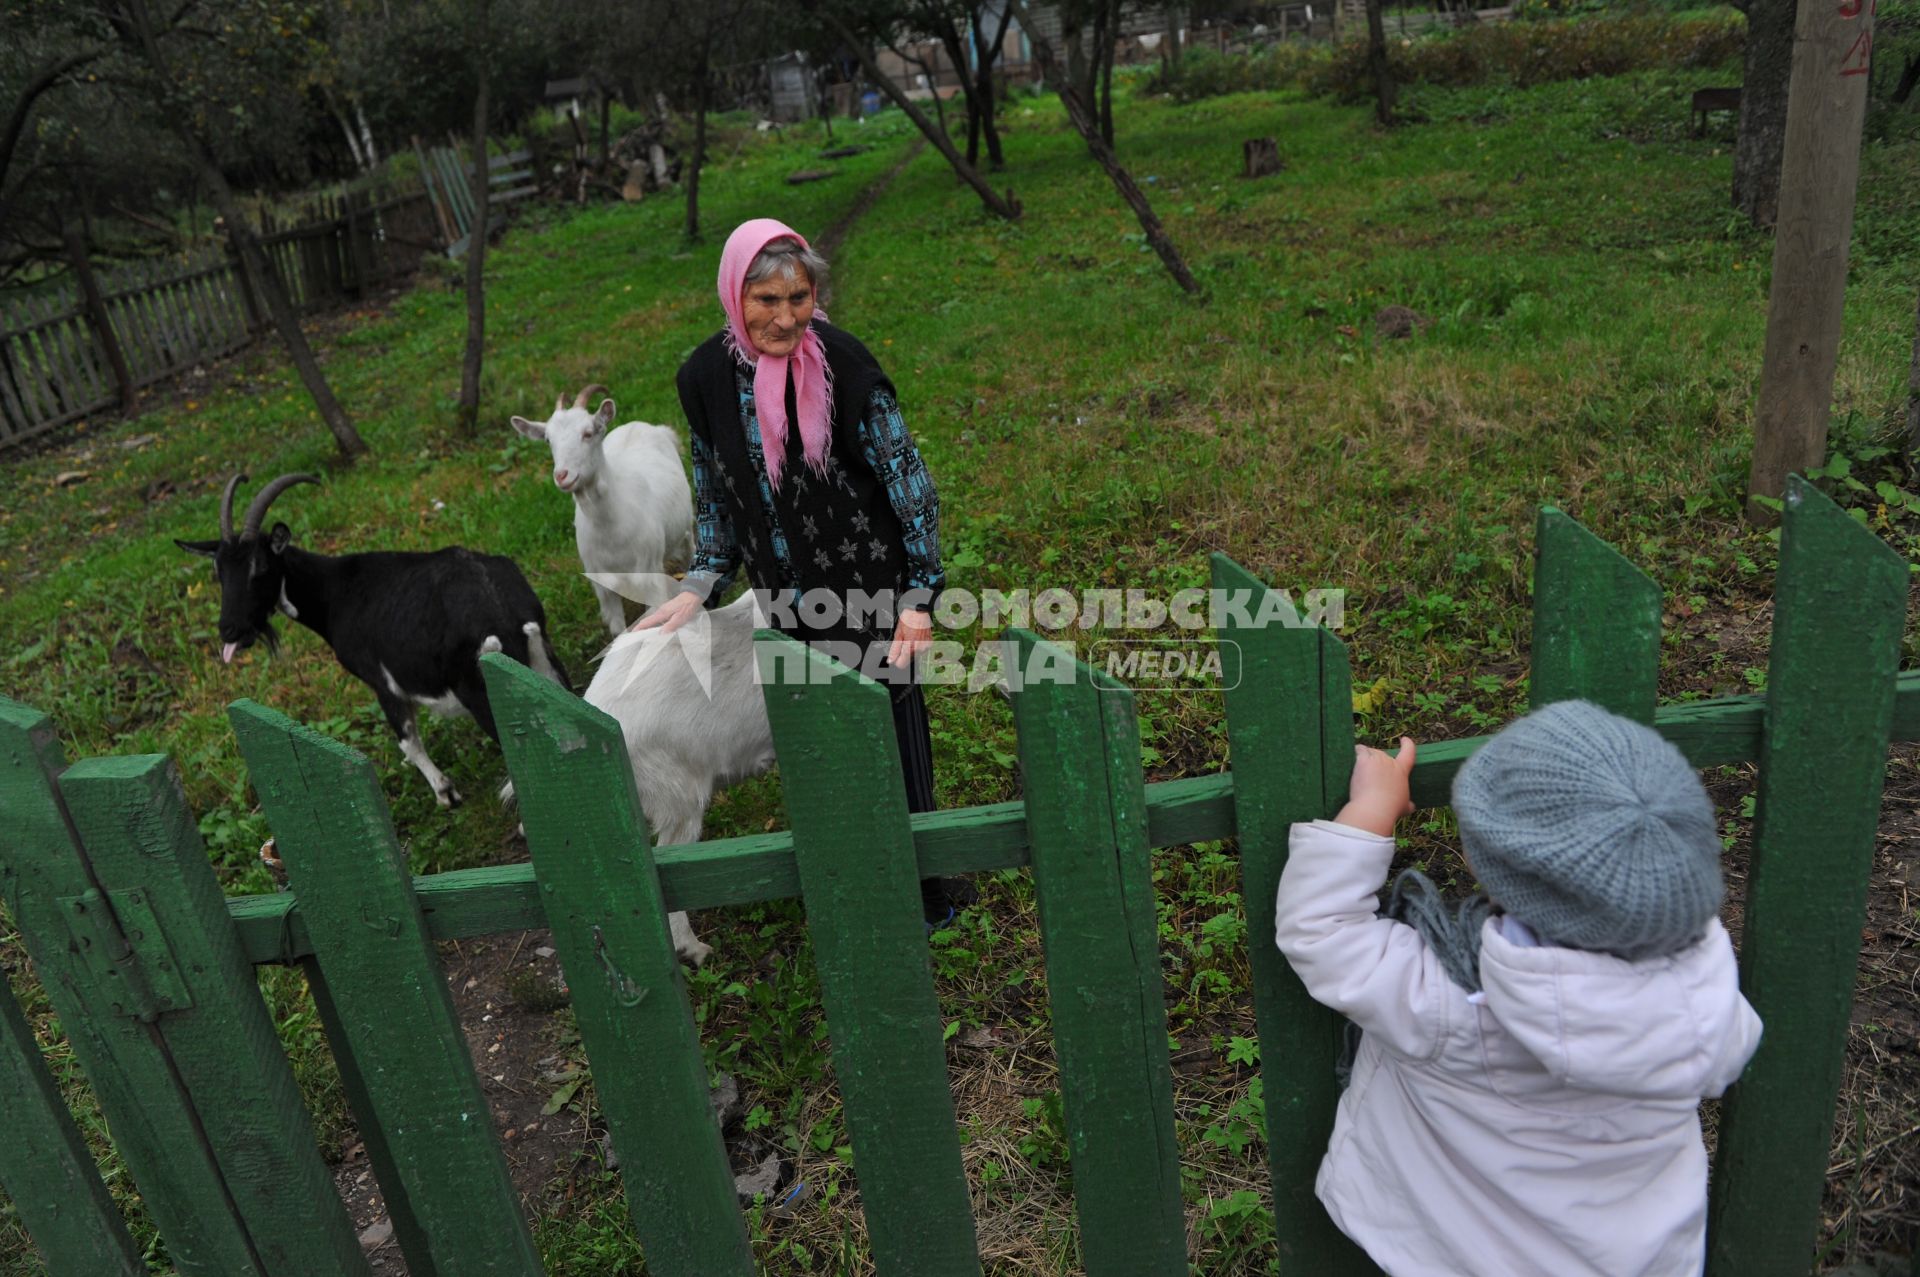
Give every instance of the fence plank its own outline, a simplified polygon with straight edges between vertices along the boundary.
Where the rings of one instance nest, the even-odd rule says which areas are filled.
[[[379,1186],[395,1240],[406,1261],[409,1277],[440,1277],[426,1233],[417,1219],[384,1129],[373,1105],[364,1072],[353,1052],[351,1038],[317,960],[310,955],[300,960],[300,965],[337,1070],[372,1172]]]
[[[4,976],[0,972],[0,1131],[0,1186],[12,1200],[50,1273],[111,1277],[143,1277],[147,1270],[46,1064],[34,1035]]]
[[[357,1235],[318,1151],[312,1126],[253,973],[234,937],[221,891],[173,765],[162,755],[84,760],[67,769],[58,782],[96,873],[130,939],[160,946],[139,959],[143,976],[171,971],[180,988],[170,999],[153,980],[155,1019],[180,1083],[186,1089],[259,1259],[277,1277],[369,1272]]]
[[[1131,690],[1073,660],[1071,652],[1017,629],[1008,636],[1020,671],[1046,664],[1064,677],[1014,682],[1013,700],[1054,1038],[1073,1174],[1082,1266],[1089,1277],[1187,1273],[1186,1245],[1165,1007],[1137,722]]]
[[[820,980],[835,1074],[841,1089],[875,1267],[885,1274],[973,1275],[981,1271],[943,1047],[942,1023],[927,951],[917,868],[888,690],[793,640],[762,630],[756,648]]]
[[[13,351],[13,337],[4,319],[0,317],[0,434],[5,436],[4,442],[32,433],[36,420],[28,407],[24,405],[16,390],[15,357]]]
[[[539,1274],[541,1268],[422,915],[376,774],[365,757],[256,703],[241,699],[230,708],[231,720],[308,925],[318,960],[358,1061],[376,1117],[385,1130],[412,1208],[428,1238],[437,1268],[442,1274]]]
[[[1530,703],[1535,708],[1563,699],[1583,698],[1638,722],[1652,723],[1656,704],[1661,634],[1661,590],[1654,581],[1615,550],[1558,509],[1546,505],[1539,513],[1536,533]]]
[[[612,718],[519,663],[496,653],[482,658],[484,676],[519,801],[535,872],[620,1165],[629,1208],[649,1272],[664,1277],[750,1277],[756,1271],[720,1130],[712,1118],[706,1067],[669,928],[622,730]]]
[[[107,911],[93,906],[103,898],[85,849],[79,843],[53,778],[65,765],[50,723],[36,711],[0,696],[0,818],[10,837],[0,848],[0,899],[5,899],[76,1057],[88,1076],[119,1150],[168,1244],[169,1257],[182,1277],[261,1277],[263,1272],[193,1111],[178,1083],[158,1026],[129,1014],[128,944]],[[73,926],[94,918],[103,919],[97,930]]]
[[[1334,815],[1344,800],[1354,747],[1348,658],[1343,644],[1323,628],[1307,626],[1284,594],[1273,590],[1223,554],[1212,555],[1212,587],[1249,601],[1245,621],[1228,610],[1218,633],[1234,786],[1233,800],[1246,912],[1279,1247],[1283,1267],[1335,1276],[1378,1272],[1371,1260],[1332,1223],[1312,1191],[1317,1169],[1328,1145],[1339,1095],[1334,1066],[1342,1046],[1344,1019],[1313,1000],[1274,944],[1276,888],[1288,856],[1291,824]]]
[[[1806,1273],[1815,1253],[1834,1105],[1841,1079],[1886,761],[1909,572],[1900,556],[1804,480],[1793,475],[1786,491],[1768,679],[1768,695],[1741,954],[1744,991],[1766,1024],[1764,1040],[1740,1083],[1728,1094],[1722,1112],[1710,1214],[1709,1272],[1719,1277]]]
[[[35,341],[30,313],[17,318],[12,338],[12,363],[16,388],[31,418],[37,422],[60,416],[60,407],[44,369],[43,359]]]

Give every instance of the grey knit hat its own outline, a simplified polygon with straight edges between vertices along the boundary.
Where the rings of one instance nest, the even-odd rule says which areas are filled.
[[[1691,765],[1677,749],[1652,729],[1580,700],[1555,703],[1513,722],[1468,759],[1456,776],[1451,796],[1471,868],[1494,902],[1549,943],[1638,959],[1674,953],[1699,939],[1721,904],[1724,890],[1712,804]]]

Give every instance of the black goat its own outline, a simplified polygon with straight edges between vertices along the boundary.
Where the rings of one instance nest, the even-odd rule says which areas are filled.
[[[470,713],[495,741],[499,740],[478,662],[484,652],[501,651],[568,688],[568,679],[545,634],[543,606],[511,559],[450,547],[431,552],[379,552],[329,556],[297,548],[284,521],[262,536],[261,525],[270,504],[290,486],[319,481],[305,474],[285,474],[258,490],[236,534],[233,518],[234,493],[247,476],[237,473],[227,483],[220,509],[220,538],[208,541],[175,541],[183,550],[213,558],[222,593],[219,627],[223,662],[260,640],[278,646],[271,615],[277,610],[311,629],[330,645],[342,666],[373,689],[405,756],[426,777],[442,807],[458,803],[461,797],[429,758],[421,742],[416,710],[423,705],[442,715]]]

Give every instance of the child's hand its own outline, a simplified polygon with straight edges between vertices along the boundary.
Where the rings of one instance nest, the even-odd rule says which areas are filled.
[[[1415,762],[1416,746],[1410,737],[1402,737],[1397,756],[1365,746],[1356,746],[1356,756],[1350,783],[1350,799],[1336,817],[1337,822],[1387,837],[1392,836],[1397,820],[1415,810],[1410,797],[1409,778]]]

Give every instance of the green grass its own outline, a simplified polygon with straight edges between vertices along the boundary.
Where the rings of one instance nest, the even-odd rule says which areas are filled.
[[[1646,568],[1667,592],[1666,697],[1746,691],[1764,674],[1764,641],[1725,641],[1770,589],[1775,544],[1739,523],[1772,243],[1730,216],[1731,134],[1687,137],[1687,94],[1726,75],[1712,68],[1545,85],[1408,92],[1426,123],[1379,133],[1362,109],[1274,94],[1120,103],[1121,150],[1211,295],[1203,307],[1180,296],[1052,103],[1020,98],[1007,119],[1008,173],[1028,212],[1018,225],[991,221],[930,152],[910,165],[839,251],[832,313],[886,362],[941,490],[951,585],[1173,590],[1206,582],[1206,553],[1220,549],[1276,585],[1342,588],[1364,739],[1486,731],[1524,705],[1532,519],[1541,502],[1560,505]],[[218,664],[212,580],[170,538],[209,536],[224,474],[331,468],[331,442],[278,356],[263,351],[142,421],[88,430],[89,458],[66,452],[12,462],[0,518],[0,689],[53,715],[72,755],[163,750],[177,758],[218,870],[234,892],[268,889],[253,853],[266,834],[221,708],[253,696],[366,751],[376,762],[417,871],[498,860],[514,822],[489,796],[504,772],[497,752],[470,723],[428,727],[429,746],[470,802],[445,814],[389,739],[371,697],[295,626],[278,655]],[[719,320],[711,280],[726,228],[770,212],[815,236],[902,153],[904,133],[890,118],[849,132],[880,143],[828,182],[789,188],[781,177],[810,163],[818,136],[725,134],[704,189],[709,243],[686,247],[671,199],[558,214],[515,230],[489,260],[489,357],[480,437],[451,429],[464,319],[460,295],[432,281],[328,338],[327,365],[375,455],[277,507],[305,544],[327,550],[465,544],[514,555],[546,601],[562,656],[579,672],[602,639],[544,453],[505,425],[592,380],[612,386],[623,417],[679,423],[672,371]],[[993,1272],[1070,1272],[1076,1260],[1030,881],[1008,872],[932,948],[945,1013],[969,1051],[956,1089],[981,1228],[997,1238]],[[801,1156],[821,1208],[802,1221],[752,1220],[756,1246],[771,1271],[865,1271],[815,985],[797,903],[782,902],[698,918],[715,960],[689,981],[712,1065],[740,1076],[759,1127]],[[1199,846],[1157,858],[1171,1032],[1206,1064],[1178,1081],[1196,1265],[1209,1273],[1265,1270],[1272,1226],[1244,1194],[1264,1185],[1244,936],[1231,849]],[[1920,242],[1920,154],[1910,123],[1867,147],[1835,404],[1835,437],[1864,492],[1830,481],[1910,561],[1920,556],[1920,525],[1879,443],[1901,406]],[[936,688],[931,698],[943,806],[1014,796],[1012,718],[999,698]],[[616,1272],[632,1255],[613,1177],[593,1173],[538,1225],[557,1272]],[[1143,762],[1155,779],[1218,769],[1226,759],[1218,695],[1142,691]],[[275,973],[267,989],[327,1139],[338,1142],[345,1115],[299,982]],[[766,778],[716,801],[708,834],[750,833],[781,819],[777,781]],[[104,1133],[36,988],[18,981],[98,1147]],[[1254,184],[1237,178],[1241,138],[1276,136],[1288,171]],[[1386,304],[1413,306],[1433,323],[1407,342],[1376,338],[1372,318]],[[1414,854],[1444,861],[1448,824],[1437,816],[1414,831]],[[1898,1236],[1854,1226],[1838,1249],[1862,1255]],[[0,1215],[0,1253],[20,1249],[18,1226]],[[112,655],[136,643],[159,672]],[[176,494],[150,504],[141,493],[163,477]],[[61,490],[52,476],[73,468],[93,477]]]

